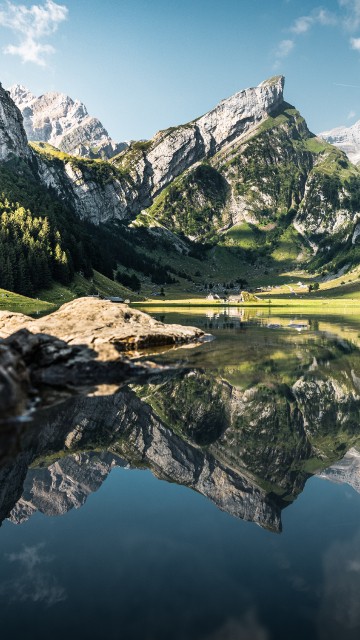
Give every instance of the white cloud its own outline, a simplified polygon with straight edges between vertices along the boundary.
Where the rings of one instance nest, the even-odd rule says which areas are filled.
[[[290,29],[293,33],[298,34],[306,33],[311,27],[313,23],[312,18],[309,16],[305,16],[298,18]]]
[[[336,16],[332,13],[320,7],[313,10],[309,15],[301,16],[295,20],[295,21],[289,29],[293,36],[292,38],[282,40],[279,44],[275,52],[275,58],[274,69],[278,68],[283,60],[285,58],[291,53],[295,46],[296,38],[308,32],[314,25],[328,26],[336,24]]]
[[[294,40],[290,39],[286,39],[281,41],[276,49],[273,53],[274,60],[273,69],[278,70],[282,63],[285,58],[290,54],[293,49],[295,45]]]
[[[285,39],[280,42],[276,50],[275,51],[275,56],[274,54],[275,59],[274,68],[277,68],[286,57],[290,54],[293,49],[295,45],[294,41],[290,39]]]
[[[45,570],[42,566],[52,562],[54,559],[42,553],[45,544],[40,544],[28,547],[24,547],[19,553],[12,553],[6,556],[9,563],[14,564],[18,567],[18,575],[3,583],[0,583],[0,600],[5,598],[8,602],[29,602],[42,603],[49,607],[57,604],[66,600],[67,596],[65,589],[61,586],[51,572]]]
[[[299,17],[294,23],[290,29],[290,31],[297,35],[303,34],[309,31],[314,25],[319,24],[322,26],[330,26],[336,24],[336,19],[335,15],[321,8],[317,8],[310,14],[306,16]]]
[[[356,112],[353,110],[351,110],[348,114],[347,118],[348,120],[352,120],[356,116]]]
[[[341,83],[334,83],[333,82],[334,86],[350,88],[355,88],[360,89],[360,85],[349,84]]]
[[[55,33],[60,23],[67,19],[68,14],[68,10],[66,6],[57,4],[52,0],[46,0],[45,4],[32,5],[29,8],[24,5],[15,4],[9,1],[6,5],[0,6],[0,25],[8,29],[18,36],[19,40],[18,44],[10,44],[3,49],[4,53],[19,56],[23,62],[31,62],[41,66],[46,66],[46,56],[50,54],[54,53],[55,49],[52,45],[41,42],[43,38],[50,36]]]
[[[229,619],[217,630],[209,636],[206,636],[206,640],[269,640],[269,636],[267,631],[257,618],[256,614],[253,610],[249,610],[239,619]]]
[[[351,48],[355,50],[360,51],[360,38],[351,38],[350,42]]]
[[[343,20],[344,26],[350,30],[356,30],[360,25],[360,0],[339,0],[340,7],[344,7],[346,10],[346,14]]]

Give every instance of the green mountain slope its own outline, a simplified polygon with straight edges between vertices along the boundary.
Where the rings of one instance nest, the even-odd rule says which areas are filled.
[[[315,268],[327,264],[330,269],[337,269],[345,253],[351,264],[358,263],[360,256],[356,243],[351,243],[360,210],[360,172],[348,160],[344,153],[313,136],[309,131],[304,120],[296,109],[284,103],[277,113],[272,115],[244,140],[232,143],[204,163],[198,163],[175,180],[158,195],[151,207],[137,217],[136,224],[151,227],[158,225],[175,233],[182,232],[192,239],[241,248],[248,252],[267,257],[268,268],[275,268],[277,263],[288,268],[306,264]]]

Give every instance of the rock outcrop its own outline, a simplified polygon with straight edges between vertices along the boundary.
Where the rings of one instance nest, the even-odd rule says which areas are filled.
[[[113,385],[118,386],[130,381],[140,381],[159,373],[164,369],[149,362],[132,362],[124,357],[124,353],[144,348],[155,348],[161,345],[175,346],[186,343],[199,341],[204,335],[203,330],[177,325],[166,325],[153,319],[148,315],[127,306],[85,297],[64,305],[57,311],[43,319],[35,320],[21,314],[0,311],[0,408],[2,421],[21,415],[29,409],[32,403],[51,404],[58,402],[69,395],[84,393],[101,385]]]
[[[342,126],[326,131],[320,133],[319,136],[328,142],[346,153],[351,162],[357,165],[360,161],[360,120],[356,122],[356,123],[349,127]]]
[[[0,425],[27,413],[36,407],[57,404],[69,396],[91,392],[104,385],[112,391],[125,383],[143,381],[169,371],[169,367],[162,367],[151,362],[134,362],[124,358],[106,361],[102,352],[103,359],[96,359],[97,352],[83,345],[73,346],[46,333],[32,333],[25,329],[21,329],[0,342]]]
[[[0,337],[6,338],[16,331],[24,328],[32,333],[50,334],[64,341],[70,346],[79,345],[86,346],[95,351],[100,360],[117,360],[121,353],[165,345],[172,346],[199,341],[204,335],[203,331],[194,327],[167,324],[157,321],[147,314],[129,307],[128,305],[113,303],[105,300],[90,298],[80,298],[65,304],[56,311],[43,318],[33,319],[21,314],[0,311]]]
[[[20,111],[16,107],[10,97],[9,93],[0,85],[0,161],[7,160],[12,157],[19,157],[23,158],[30,157],[30,151],[28,147],[26,134],[23,125],[22,117]]]
[[[84,104],[78,100],[74,100],[65,94],[54,92],[45,93],[39,97],[34,96],[28,89],[20,85],[14,85],[9,90],[11,97],[23,115],[24,121],[24,127],[29,141],[39,141],[46,142],[62,151],[71,155],[95,158],[101,157],[110,158],[129,146],[125,143],[117,143],[113,141],[106,130],[98,119],[90,116]]]

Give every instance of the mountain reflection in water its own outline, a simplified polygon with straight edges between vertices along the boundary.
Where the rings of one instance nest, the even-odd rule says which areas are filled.
[[[126,387],[110,396],[75,397],[58,406],[39,412],[30,423],[1,430],[2,464],[0,470],[0,517],[16,523],[24,523],[36,510],[48,515],[59,515],[83,505],[89,495],[98,489],[115,466],[150,469],[157,477],[189,487],[204,495],[221,509],[236,517],[256,523],[274,532],[281,532],[281,511],[301,493],[308,478],[314,474],[359,486],[359,465],[354,465],[351,480],[346,462],[333,473],[324,470],[342,460],[349,449],[356,458],[359,441],[360,381],[360,356],[356,330],[351,327],[346,330],[321,319],[253,319],[249,323],[243,309],[232,316],[208,312],[200,316],[185,316],[168,319],[197,324],[214,333],[217,339],[194,349],[185,348],[156,356],[162,362],[181,360],[187,366],[169,374],[160,383]]]

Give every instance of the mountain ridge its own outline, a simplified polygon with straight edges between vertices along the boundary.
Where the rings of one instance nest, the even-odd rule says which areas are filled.
[[[101,235],[111,226],[111,259],[107,248],[98,252],[108,260],[105,274],[112,278],[117,261],[127,269],[132,266],[138,275],[140,263],[143,275],[155,260],[157,272],[163,272],[164,281],[156,274],[158,284],[175,280],[169,273],[184,274],[194,283],[198,271],[205,282],[209,280],[211,255],[206,246],[221,247],[235,268],[231,280],[243,275],[243,265],[256,265],[256,270],[278,273],[280,269],[301,266],[317,270],[326,266],[329,271],[360,262],[357,240],[360,222],[360,173],[343,152],[312,134],[300,113],[284,100],[284,76],[275,76],[255,87],[243,90],[224,100],[207,113],[191,122],[158,132],[152,140],[135,142],[108,161],[70,155],[44,142],[27,144],[21,113],[5,90],[1,90],[2,114],[0,118],[1,157],[5,162],[2,171],[16,171],[16,181],[24,171],[62,207],[66,207],[75,224],[97,226]],[[176,266],[176,255],[188,256],[192,252],[203,257],[199,269],[194,262],[188,261],[190,273]],[[130,259],[131,246],[136,253],[139,241],[144,259],[138,253],[135,260]],[[91,249],[92,266],[104,274],[96,258]],[[124,244],[128,247],[125,264],[121,255]],[[93,226],[91,235],[99,235]]]
[[[116,143],[109,135],[107,131],[99,120],[89,115],[86,107],[80,100],[74,100],[65,94],[57,92],[48,92],[37,97],[28,89],[22,85],[17,84],[9,87],[9,93],[12,99],[22,113],[24,120],[24,127],[29,141],[47,142],[53,146],[71,155],[94,158],[109,158],[118,153],[127,147],[127,143]]]

